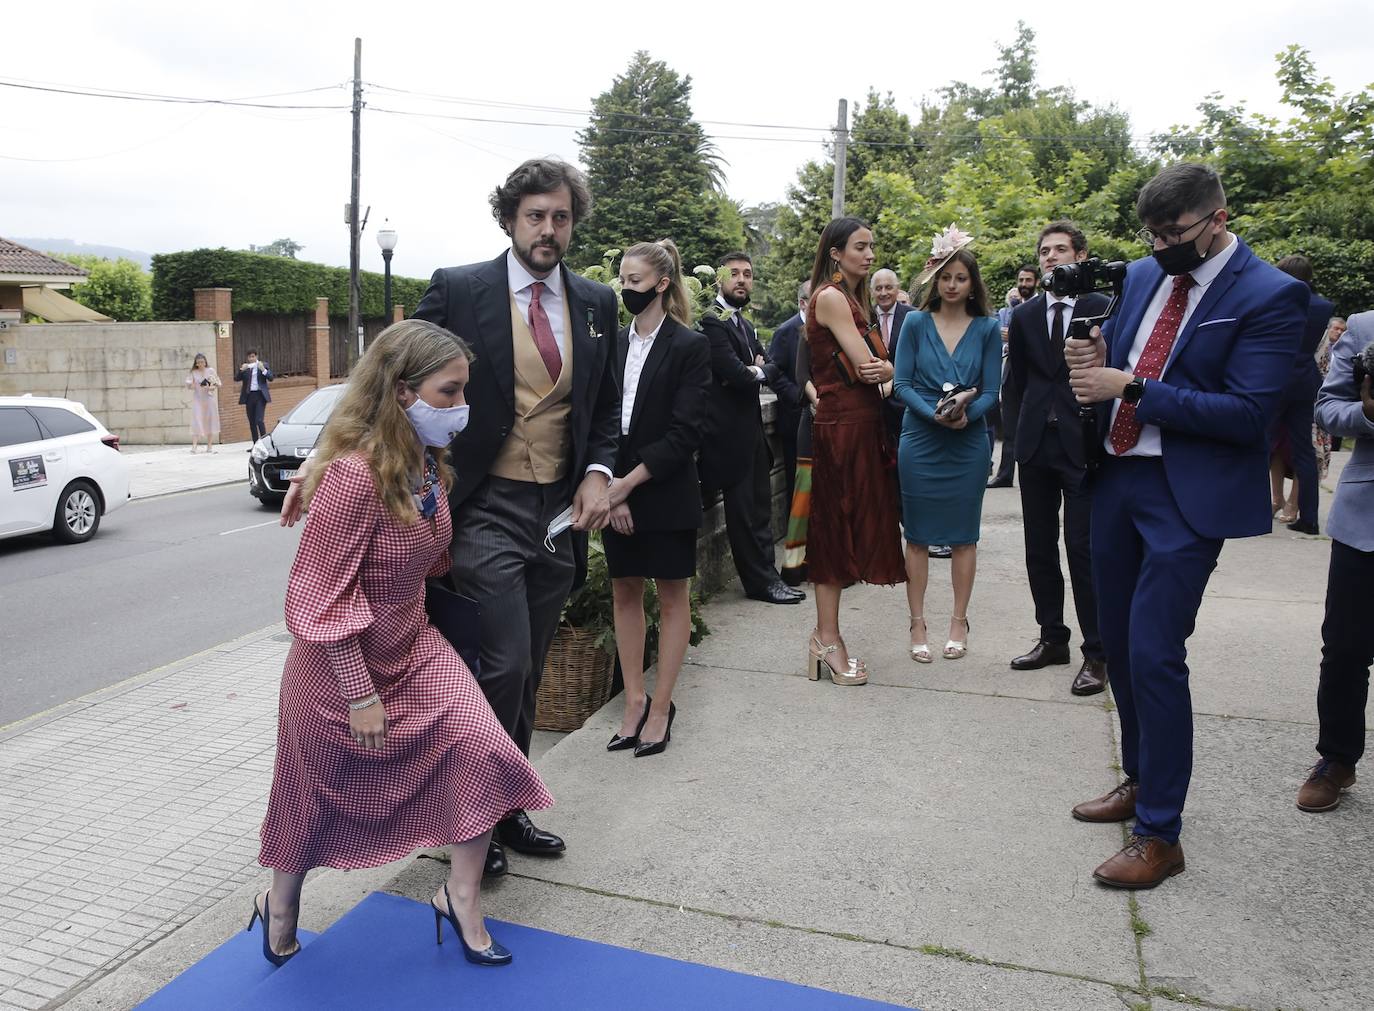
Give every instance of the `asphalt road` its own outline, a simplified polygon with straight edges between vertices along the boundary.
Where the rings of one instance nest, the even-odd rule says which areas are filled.
[[[281,620],[286,580],[302,526],[285,529],[240,484],[131,503],[105,517],[95,538],[83,545],[60,545],[45,534],[0,540],[0,727]]]

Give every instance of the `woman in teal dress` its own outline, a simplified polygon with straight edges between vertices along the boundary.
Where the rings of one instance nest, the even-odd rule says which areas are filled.
[[[984,414],[997,403],[1001,372],[1001,341],[997,318],[989,315],[988,302],[975,257],[962,247],[972,240],[951,228],[953,250],[942,259],[934,257],[923,274],[932,279],[920,312],[910,312],[902,324],[895,364],[895,393],[906,408],[899,449],[912,660],[931,662],[923,613],[928,574],[928,544],[951,544],[954,607],[943,657],[954,660],[966,655],[969,626],[966,614],[974,580],[982,503],[990,459]],[[952,395],[950,410],[936,414],[947,387],[966,388]]]

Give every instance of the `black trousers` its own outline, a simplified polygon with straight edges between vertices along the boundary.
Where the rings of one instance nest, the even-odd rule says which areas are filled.
[[[1290,390],[1282,403],[1279,414],[1274,423],[1276,432],[1281,427],[1286,433],[1289,446],[1294,476],[1298,486],[1299,521],[1314,524],[1318,521],[1319,482],[1312,433],[1315,400],[1320,383],[1305,385],[1295,391]]]
[[[1000,418],[1000,435],[1003,444],[1000,461],[992,480],[996,482],[1009,482],[1014,479],[1015,465],[1015,445],[1018,421],[1021,404],[1020,395],[1008,372],[1008,379],[1002,388],[999,408]]]
[[[1322,630],[1323,643],[1318,694],[1319,736],[1317,749],[1323,758],[1354,767],[1364,752],[1366,730],[1365,715],[1371,665],[1374,661],[1374,624],[1369,613],[1370,589],[1374,584],[1374,552],[1365,552],[1333,539],[1329,569],[1325,614]]]
[[[1063,505],[1063,530],[1076,614],[1083,639],[1083,655],[1101,661],[1105,656],[1098,630],[1097,600],[1093,585],[1090,542],[1091,526],[1091,493],[1086,471],[1069,460],[1056,426],[1050,424],[1044,433],[1032,459],[1022,464],[1020,482],[1027,572],[1042,640],[1049,643],[1068,644],[1071,634],[1063,619],[1065,586],[1059,556],[1060,509]]]
[[[753,463],[748,473],[737,483],[722,490],[727,535],[734,563],[746,593],[758,593],[781,579],[774,563],[774,543],[771,519],[771,458],[761,426],[753,434],[755,442]]]
[[[799,411],[780,411],[776,414],[778,435],[780,440],[784,458],[784,469],[786,492],[786,499],[789,509],[795,489],[796,470],[798,453],[797,442],[799,419]]]
[[[267,434],[264,419],[266,403],[265,395],[260,391],[249,391],[245,405],[248,423],[250,428],[250,439],[254,443]]]

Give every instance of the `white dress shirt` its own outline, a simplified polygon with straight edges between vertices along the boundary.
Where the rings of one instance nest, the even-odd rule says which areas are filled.
[[[259,390],[258,379],[258,363],[254,362],[250,364],[250,390],[255,392]]]
[[[508,285],[519,312],[528,325],[533,297],[531,287],[536,281],[542,281],[546,288],[541,294],[540,304],[547,316],[564,361],[569,356],[565,322],[566,316],[564,302],[562,270],[557,267],[545,278],[535,278],[511,250],[507,255]]]
[[[627,435],[630,428],[640,378],[646,361],[655,340],[663,325],[663,320],[646,336],[640,336],[636,329],[636,321],[630,323],[627,354],[622,389],[621,422],[621,435]]]
[[[541,294],[540,304],[548,317],[553,334],[560,348],[561,356],[566,363],[569,353],[569,342],[568,329],[565,325],[566,318],[561,265],[557,267],[545,278],[535,278],[510,249],[507,255],[508,286],[518,311],[528,324],[533,297],[531,286],[537,281],[542,281],[546,288]],[[587,466],[586,473],[595,471],[603,474],[609,479],[613,478],[612,470],[602,465],[593,463]]]
[[[1230,242],[1228,246],[1208,259],[1191,273],[1194,283],[1188,291],[1186,305],[1179,326],[1178,334],[1182,333],[1211,283],[1215,280],[1238,247],[1234,236],[1228,236]],[[1132,373],[1173,290],[1173,278],[1167,275],[1156,291],[1143,316],[1127,359],[1127,367]],[[1144,424],[1136,445],[1121,455],[1126,456],[1158,457],[1162,455],[1162,441],[1159,426]],[[1178,345],[1176,339],[1161,373],[1161,381],[1166,375]],[[1111,419],[1113,425],[1122,402],[1118,399],[1113,405]],[[1104,444],[1108,453],[1116,454],[1110,445],[1110,423]]]
[[[763,382],[767,379],[764,370],[760,367],[750,362],[747,367],[749,368],[758,382]],[[718,295],[716,301],[719,306],[738,315],[742,311],[731,305],[724,300],[723,296]],[[726,321],[726,327],[735,328],[735,324],[733,319]]]
[[[1062,302],[1067,307],[1062,313],[1063,336],[1067,339],[1069,335],[1069,328],[1074,306],[1076,302],[1076,297],[1067,297],[1059,298],[1050,293],[1046,293],[1046,319],[1047,333],[1053,336],[1054,310],[1054,305]]]

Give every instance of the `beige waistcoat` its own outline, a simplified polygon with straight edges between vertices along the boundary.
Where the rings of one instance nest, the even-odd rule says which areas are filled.
[[[513,342],[515,412],[512,430],[501,446],[490,472],[505,479],[547,484],[561,480],[568,472],[571,440],[570,422],[573,367],[571,339],[562,347],[563,365],[557,382],[552,381],[526,320],[521,316],[513,296],[510,300]]]

